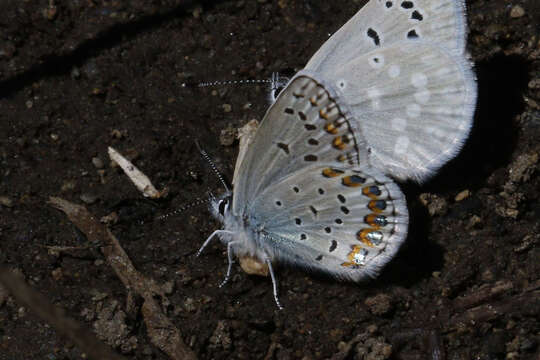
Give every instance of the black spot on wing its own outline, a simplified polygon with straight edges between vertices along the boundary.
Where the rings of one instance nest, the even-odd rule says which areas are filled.
[[[379,46],[380,44],[380,38],[378,34],[374,29],[370,28],[368,28],[367,32],[367,36],[371,38],[376,46]]]

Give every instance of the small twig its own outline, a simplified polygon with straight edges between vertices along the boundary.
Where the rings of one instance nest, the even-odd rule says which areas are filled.
[[[0,269],[0,281],[2,284],[18,302],[30,309],[38,316],[56,329],[61,334],[71,341],[83,352],[87,354],[90,359],[100,360],[104,359],[119,360],[125,359],[123,356],[116,354],[107,346],[98,340],[92,332],[74,320],[66,316],[63,310],[49,302],[47,298],[27,285],[23,280],[6,269]]]
[[[264,360],[270,360],[274,358],[274,354],[276,349],[280,346],[277,342],[273,341],[272,342],[268,348],[266,356],[265,355]]]
[[[512,282],[506,281],[498,282],[493,286],[488,286],[481,288],[477,290],[473,293],[469,295],[462,297],[456,298],[454,301],[454,305],[455,309],[460,310],[464,310],[480,304],[485,302],[505,292],[513,289],[513,285]]]
[[[96,250],[95,248],[87,245],[83,246],[49,246],[37,245],[47,249],[48,254],[55,256],[66,255],[73,258],[80,259],[94,259],[97,257],[94,251]]]
[[[195,355],[184,343],[179,331],[165,315],[154,297],[159,296],[162,300],[166,299],[163,290],[152,280],[146,278],[137,271],[115,236],[102,224],[83,206],[71,203],[61,198],[51,197],[48,204],[64,212],[73,223],[87,236],[89,241],[104,244],[103,252],[108,262],[128,290],[138,293],[143,299],[142,312],[149,336],[152,343],[163,351],[172,359],[184,359],[189,360],[196,359]]]
[[[492,320],[510,312],[517,308],[529,308],[536,309],[540,304],[540,291],[537,290],[533,291],[525,291],[518,295],[512,297],[506,300],[495,303],[486,304],[475,307],[455,316],[448,322],[448,326],[450,329],[459,327],[468,324],[475,324]]]
[[[109,146],[108,153],[111,159],[117,163],[137,188],[142,192],[145,197],[156,199],[161,198],[167,195],[168,191],[166,188],[162,191],[158,191],[151,182],[149,178],[126,158],[113,148]]]

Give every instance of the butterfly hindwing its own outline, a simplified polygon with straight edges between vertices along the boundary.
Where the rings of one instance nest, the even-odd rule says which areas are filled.
[[[320,270],[342,279],[357,280],[367,277],[374,277],[379,271],[393,256],[407,235],[408,215],[404,196],[395,183],[376,169],[369,167],[337,168],[323,163],[299,169],[270,186],[257,197],[251,208],[256,217],[257,222],[265,225],[261,243],[267,253],[279,261],[292,263],[306,268]]]

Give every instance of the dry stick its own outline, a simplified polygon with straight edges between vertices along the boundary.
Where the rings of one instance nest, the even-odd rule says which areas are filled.
[[[537,291],[526,291],[510,298],[499,302],[482,305],[472,308],[460,314],[455,316],[448,321],[447,326],[452,330],[459,327],[465,326],[469,324],[474,324],[482,322],[490,321],[511,312],[516,309],[520,308],[529,309],[538,309],[540,302],[540,291],[536,290]]]
[[[475,292],[466,296],[461,297],[457,298],[453,301],[454,308],[458,310],[465,310],[486,302],[491,299],[513,289],[514,287],[513,283],[509,281],[501,281],[492,286],[485,286],[479,289],[475,290]]]
[[[93,243],[99,242],[104,245],[103,252],[108,262],[128,290],[138,293],[144,300],[142,307],[142,312],[151,342],[167,354],[170,358],[175,360],[179,359],[194,360],[196,356],[184,343],[179,331],[163,313],[154,296],[158,296],[165,300],[163,290],[151,280],[146,278],[137,271],[114,235],[103,225],[83,206],[71,203],[61,198],[51,197],[48,202],[54,207],[64,212],[73,223],[87,236],[89,241]]]
[[[99,360],[125,360],[125,357],[116,354],[107,346],[98,340],[92,332],[74,320],[66,316],[63,310],[49,302],[44,296],[29,286],[25,284],[24,280],[17,276],[7,269],[0,269],[0,282],[11,294],[17,301],[33,311],[38,316],[56,329],[61,334],[71,341],[83,352],[87,354],[90,359]]]

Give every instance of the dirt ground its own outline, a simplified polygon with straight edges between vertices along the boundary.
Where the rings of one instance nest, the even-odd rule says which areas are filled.
[[[219,194],[220,185],[198,153],[194,140],[198,140],[230,181],[239,143],[225,145],[228,133],[252,119],[261,119],[268,105],[266,86],[235,86],[200,89],[180,86],[187,82],[268,78],[273,71],[300,70],[322,43],[361,7],[363,1],[338,0],[222,1],[1,0],[0,11],[0,264],[24,276],[26,282],[129,359],[168,359],[167,355],[150,342],[139,306],[105,260],[99,244],[92,244],[63,214],[45,203],[53,195],[86,206],[98,219],[115,211],[119,220],[111,228],[138,271],[166,288],[165,314],[181,332],[184,342],[202,359],[324,359],[540,359],[540,220],[540,1],[467,0],[470,31],[468,45],[478,75],[479,99],[473,132],[462,153],[426,185],[403,184],[411,215],[410,235],[402,250],[377,280],[361,285],[342,283],[289,268],[278,269],[282,311],[275,309],[270,279],[246,275],[235,265],[231,283],[219,289],[226,270],[225,248],[216,242],[199,258],[193,256],[206,237],[219,226],[203,205],[156,222],[154,218],[206,197],[209,189]],[[0,359],[82,359],[87,355],[9,295],[0,289]],[[160,188],[169,187],[169,197],[160,201],[146,201],[118,168],[112,167],[106,151],[109,145],[128,155]]]

